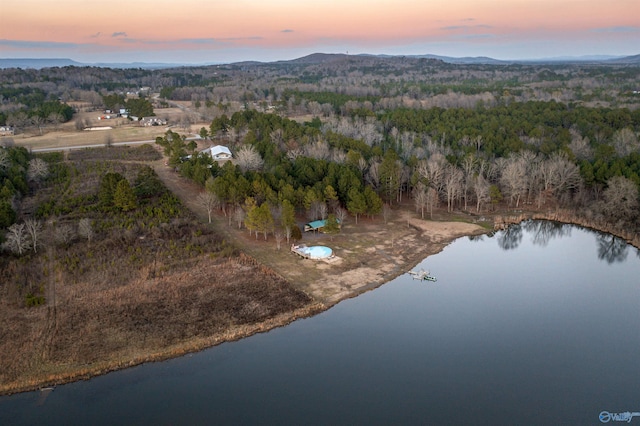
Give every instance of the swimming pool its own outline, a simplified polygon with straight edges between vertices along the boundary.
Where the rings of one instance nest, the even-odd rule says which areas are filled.
[[[310,247],[298,247],[300,251],[307,256],[312,259],[322,259],[331,257],[334,254],[331,248],[324,246],[312,246]]]

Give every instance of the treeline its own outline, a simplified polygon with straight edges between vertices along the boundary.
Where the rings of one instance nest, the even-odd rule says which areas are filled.
[[[10,226],[16,221],[18,207],[20,200],[29,194],[30,186],[36,185],[48,176],[49,172],[49,167],[47,163],[40,158],[36,158],[29,153],[25,147],[6,147],[0,146],[0,231]],[[0,234],[0,243],[3,237]]]
[[[380,100],[381,96],[354,96],[341,93],[326,91],[308,91],[304,92],[297,90],[285,90],[280,97],[281,102],[286,103],[293,99],[294,104],[298,105],[302,99],[322,105],[327,104],[331,105],[334,113],[339,114],[343,111],[343,107],[349,102],[367,102],[371,105]]]
[[[39,88],[25,87],[4,87],[0,83],[0,102],[4,106],[0,111],[0,126],[8,125],[17,128],[21,128],[32,124],[36,126],[40,126],[44,123],[51,123],[55,125],[69,121],[73,115],[73,108],[66,104],[61,102],[54,96]]]
[[[513,151],[517,151],[527,148],[546,154],[561,150],[569,152],[571,143],[575,135],[587,139],[594,152],[594,157],[605,157],[610,158],[613,153],[602,147],[613,146],[619,155],[633,150],[635,146],[626,146],[622,140],[614,140],[614,135],[624,129],[630,129],[636,133],[640,127],[640,109],[635,110],[606,108],[592,108],[556,102],[530,102],[521,103],[514,102],[490,108],[432,108],[424,110],[401,108],[380,114],[378,118],[384,124],[386,129],[394,128],[399,132],[409,132],[419,135],[426,135],[435,140],[439,140],[453,150],[468,153],[478,151],[478,143],[487,155],[504,156]]]

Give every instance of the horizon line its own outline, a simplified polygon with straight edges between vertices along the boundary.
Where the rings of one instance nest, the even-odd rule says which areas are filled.
[[[612,59],[639,56],[640,53],[632,54],[604,54],[598,53],[578,55],[560,55],[540,57],[533,57],[516,59],[512,58],[502,58],[479,54],[475,56],[468,55],[460,56],[453,56],[440,54],[426,53],[399,54],[387,53],[371,53],[327,52],[317,51],[290,59],[275,59],[269,60],[247,59],[228,61],[209,61],[197,62],[193,61],[177,62],[149,61],[131,61],[123,60],[101,61],[85,61],[63,56],[51,57],[0,57],[0,60],[5,61],[11,60],[20,61],[46,61],[65,60],[75,62],[84,65],[117,64],[129,65],[136,64],[181,65],[192,65],[197,66],[230,64],[246,62],[271,63],[291,61],[318,54],[327,55],[362,56],[381,57],[414,57],[429,56],[437,58],[464,59],[489,59],[504,62],[521,62],[563,60],[577,60]]]

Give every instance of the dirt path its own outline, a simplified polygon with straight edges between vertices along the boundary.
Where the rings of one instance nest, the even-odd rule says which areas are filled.
[[[208,214],[204,206],[197,202],[197,196],[204,190],[194,182],[188,179],[181,177],[172,167],[165,165],[165,159],[156,161],[151,164],[156,173],[170,191],[179,198],[181,202],[203,222],[208,222]]]

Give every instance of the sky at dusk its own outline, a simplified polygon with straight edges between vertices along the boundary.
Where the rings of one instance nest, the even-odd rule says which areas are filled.
[[[499,59],[524,59],[590,55],[613,55],[620,56],[640,54],[640,0],[326,0],[322,2],[291,0],[0,0],[0,58],[67,58],[86,63],[109,62],[220,63],[248,60],[269,61],[294,59],[312,53],[389,54],[394,55],[433,54],[458,57],[467,56],[488,56]]]

